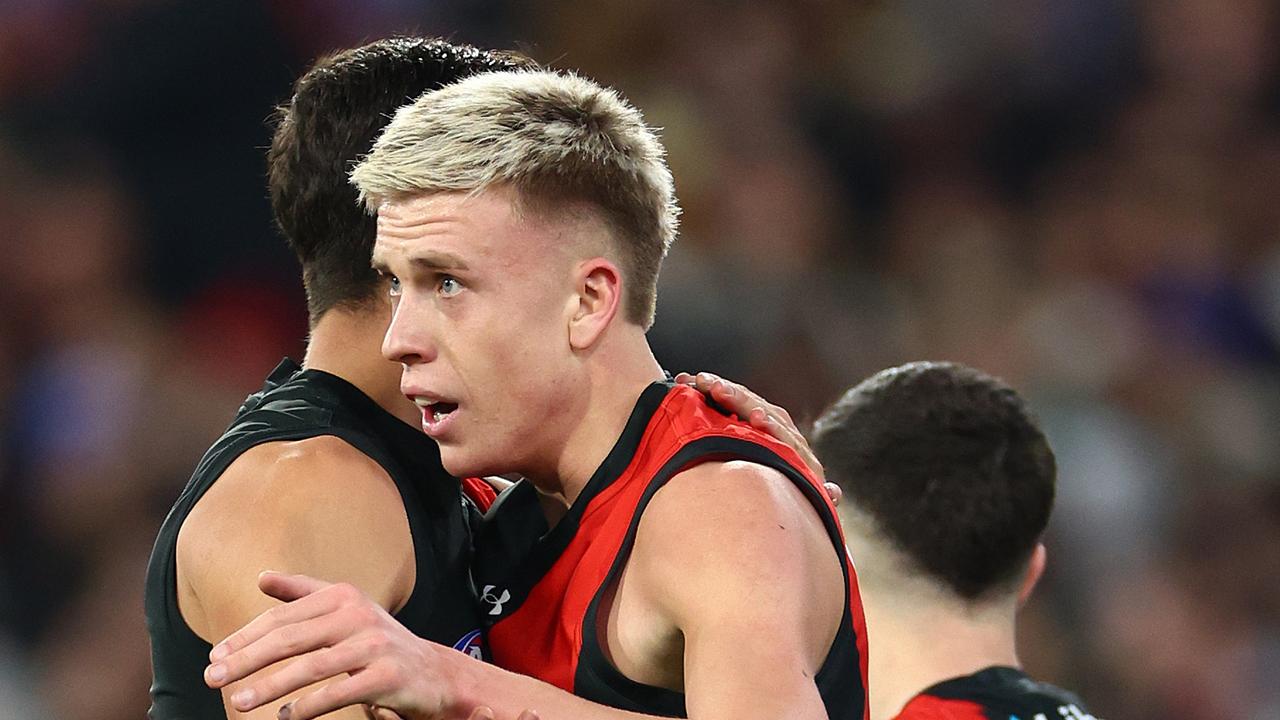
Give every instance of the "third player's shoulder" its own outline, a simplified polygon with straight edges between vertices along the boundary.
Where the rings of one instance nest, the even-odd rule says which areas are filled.
[[[926,694],[922,694],[913,698],[892,720],[991,720],[986,708],[974,701],[956,698],[942,698]]]
[[[1049,696],[964,699],[959,697],[941,697],[923,694],[912,699],[893,720],[1003,720],[1017,718],[1024,720],[1098,720],[1088,712],[1078,700],[1073,697]]]
[[[1095,720],[1085,709],[1084,704],[1075,694],[1046,682],[1035,680],[1018,668],[1002,666],[992,666],[969,675],[955,678],[934,685],[913,699],[898,717],[902,720],[912,720],[924,718],[960,718],[1019,717],[1030,720],[1043,716],[1052,720]],[[974,708],[981,710],[980,714],[965,714]]]

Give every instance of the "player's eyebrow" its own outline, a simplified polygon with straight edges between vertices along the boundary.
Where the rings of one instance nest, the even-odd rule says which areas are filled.
[[[415,267],[439,271],[465,271],[470,269],[466,262],[460,257],[452,253],[433,251],[428,251],[414,257],[410,261]]]
[[[410,264],[416,268],[437,271],[465,271],[470,269],[467,263],[460,257],[452,253],[432,251],[427,251],[416,257],[410,259]],[[371,267],[376,271],[384,273],[390,273],[389,265],[381,258],[376,256],[371,259]]]

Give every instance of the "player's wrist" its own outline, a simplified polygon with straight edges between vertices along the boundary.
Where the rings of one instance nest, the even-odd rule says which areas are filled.
[[[470,717],[477,707],[491,705],[492,700],[486,701],[482,688],[491,687],[496,683],[485,683],[485,671],[493,667],[467,655],[439,646],[433,645],[434,651],[448,657],[448,671],[442,674],[444,683],[442,703],[447,717]]]

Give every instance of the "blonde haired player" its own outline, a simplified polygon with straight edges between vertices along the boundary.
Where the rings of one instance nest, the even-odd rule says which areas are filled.
[[[268,577],[264,585],[286,600],[315,591],[267,614],[214,650],[213,672],[237,679],[285,656],[305,654],[286,671],[248,682],[238,707],[257,707],[316,680],[351,673],[294,703],[287,714],[298,719],[359,701],[392,708],[408,717],[464,717],[483,704],[503,718],[530,707],[546,718],[615,718],[649,716],[862,718],[865,711],[865,638],[855,578],[832,507],[794,450],[710,407],[699,391],[669,382],[646,344],[660,259],[674,236],[676,205],[661,147],[636,110],[605,88],[578,77],[540,71],[479,75],[425,96],[400,111],[353,178],[379,219],[374,264],[390,279],[394,310],[383,353],[403,365],[401,390],[421,407],[425,431],[438,442],[446,469],[459,476],[516,472],[527,478],[490,515],[495,537],[534,539],[508,548],[507,562],[473,568],[484,596],[490,646],[497,663],[543,682],[498,669],[413,637],[347,586],[319,587],[302,578]],[[542,535],[506,523],[505,512],[530,485],[569,504],[566,515]]]

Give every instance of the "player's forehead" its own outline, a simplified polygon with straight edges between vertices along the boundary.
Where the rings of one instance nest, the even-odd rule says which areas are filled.
[[[479,193],[448,192],[417,195],[386,201],[378,207],[376,237],[373,256],[375,266],[420,262],[425,257],[448,256],[466,265],[497,267],[527,265],[536,261],[556,245],[557,229],[544,222],[532,221],[509,191],[487,190]]]
[[[410,261],[425,254],[473,255],[487,250],[491,239],[503,229],[504,208],[489,199],[458,193],[433,193],[389,200],[380,205],[377,212],[377,230],[374,249],[375,262]]]

